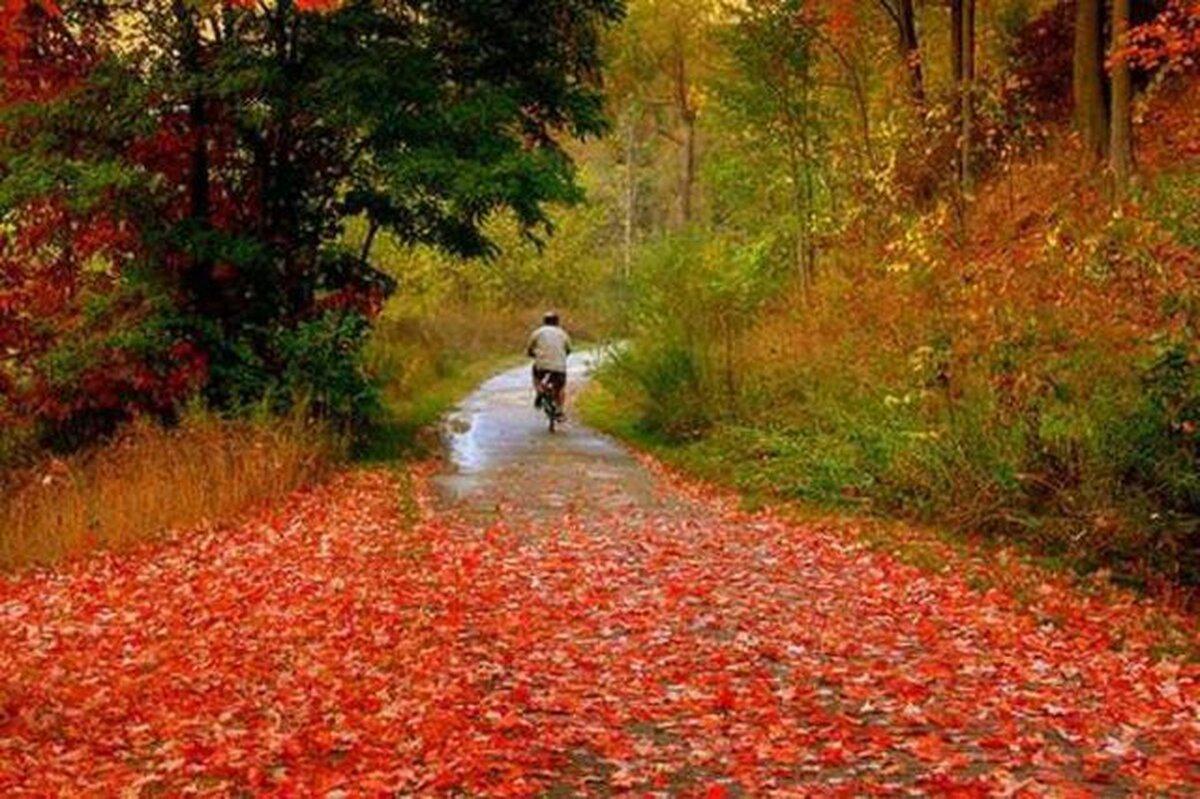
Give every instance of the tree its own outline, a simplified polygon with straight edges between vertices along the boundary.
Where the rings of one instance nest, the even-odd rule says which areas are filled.
[[[817,273],[818,150],[821,114],[816,81],[816,48],[821,20],[811,15],[804,0],[768,0],[735,12],[723,40],[731,60],[730,74],[717,86],[721,102],[734,119],[734,126],[750,138],[750,146],[761,153],[776,155],[780,164],[788,217],[792,227],[792,249],[796,269],[803,285],[811,285]]]
[[[1111,26],[1112,32],[1111,59],[1112,81],[1111,136],[1110,145],[1110,165],[1113,175],[1115,193],[1119,198],[1127,188],[1133,168],[1132,93],[1131,69],[1127,60],[1122,54],[1128,46],[1128,34],[1130,23],[1130,0],[1113,0]]]
[[[625,123],[633,126],[634,150],[639,128],[648,127],[651,134],[669,144],[674,164],[668,179],[672,185],[670,224],[677,228],[690,224],[696,215],[699,162],[699,90],[709,69],[710,36],[716,7],[714,1],[687,2],[683,0],[645,0],[635,4],[612,49],[613,56],[609,71],[612,86],[611,101],[621,115],[630,114]]]
[[[205,395],[223,407],[312,388],[279,382],[320,377],[292,369],[297,341],[341,336],[334,350],[352,359],[369,317],[390,284],[369,262],[376,231],[387,229],[402,243],[423,243],[469,257],[493,253],[485,223],[494,213],[508,208],[526,235],[537,238],[548,230],[546,204],[580,197],[562,140],[604,131],[599,72],[599,30],[622,13],[620,0],[492,0],[486,3],[421,0],[277,0],[260,3],[193,3],[186,0],[63,0],[53,28],[60,48],[24,48],[21,61],[30,70],[59,70],[70,52],[90,48],[95,56],[70,78],[70,91],[28,99],[29,90],[6,76],[0,109],[0,231],[21,230],[20,222],[41,207],[60,208],[74,220],[104,217],[138,243],[129,257],[99,256],[111,277],[107,295],[140,294],[165,342],[186,343],[208,361]],[[121,349],[118,310],[113,309],[104,346],[82,345],[67,328],[28,369],[45,374],[65,348],[102,363]],[[370,232],[359,250],[349,250],[340,239],[349,219],[364,219]],[[7,231],[0,245],[16,256],[22,245]],[[117,399],[114,412],[135,413],[138,407]]]
[[[913,0],[877,0],[878,4],[888,13],[896,27],[898,44],[909,78],[909,91],[912,98],[917,104],[923,104],[925,100],[924,73],[920,43],[916,22],[915,6]]]
[[[1103,161],[1109,142],[1109,112],[1104,64],[1103,31],[1103,0],[1077,0],[1076,11],[1073,67],[1073,90],[1076,124],[1081,134],[1086,159],[1093,164]]]
[[[960,0],[961,31],[958,42],[960,49],[959,85],[961,130],[960,135],[960,158],[961,184],[964,192],[970,192],[973,182],[972,143],[974,132],[974,114],[976,67],[976,7],[975,0]]]

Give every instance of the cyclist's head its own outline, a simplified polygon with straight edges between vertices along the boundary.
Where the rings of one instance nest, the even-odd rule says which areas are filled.
[[[543,323],[546,325],[550,325],[555,326],[559,325],[560,321],[558,313],[554,311],[547,311],[543,317]]]

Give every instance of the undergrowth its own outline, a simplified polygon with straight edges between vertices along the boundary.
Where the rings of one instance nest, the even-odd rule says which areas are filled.
[[[467,307],[444,307],[435,311],[406,309],[385,316],[376,327],[366,353],[369,367],[379,380],[382,410],[374,424],[362,435],[353,455],[362,462],[383,462],[430,456],[438,449],[437,423],[441,417],[476,384],[500,367],[520,357],[526,333],[537,316],[535,312],[481,310]]]
[[[178,426],[168,430],[154,423],[134,424],[106,445],[63,458],[43,458],[31,466],[4,472],[0,505],[0,570],[50,563],[97,548],[121,548],[169,529],[222,520],[256,504],[321,478],[338,458],[340,445],[327,429],[297,416],[286,420],[270,416],[258,420],[228,421],[200,411],[185,416]]]

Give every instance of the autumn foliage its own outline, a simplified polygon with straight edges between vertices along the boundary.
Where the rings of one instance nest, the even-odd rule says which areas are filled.
[[[1120,36],[1113,17],[1121,3],[946,3],[874,2],[819,4],[828,14],[797,13],[814,5],[772,0],[736,12],[678,20],[670,0],[642,0],[643,30],[663,36],[658,62],[630,57],[629,74],[680,55],[668,33],[691,36],[683,54],[690,91],[704,100],[694,218],[685,226],[650,215],[646,193],[666,204],[682,193],[682,115],[661,113],[653,103],[680,73],[662,69],[656,94],[633,82],[620,98],[623,112],[638,120],[616,160],[633,189],[610,213],[638,232],[629,270],[629,346],[607,372],[611,402],[596,419],[708,476],[769,499],[817,502],[857,512],[904,515],[1024,545],[1085,571],[1104,568],[1135,584],[1159,589],[1200,584],[1200,447],[1200,356],[1196,344],[1200,255],[1195,2],[1127,3],[1129,36]]]
[[[1129,52],[1124,55],[1136,63],[1149,67],[1165,67],[1176,70],[1193,71],[1200,65],[1200,4],[1192,0],[1170,0],[1166,9],[1153,20],[1134,30],[1131,39]]]

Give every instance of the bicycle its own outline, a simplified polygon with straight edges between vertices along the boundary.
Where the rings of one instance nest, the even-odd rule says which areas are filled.
[[[538,399],[537,405],[541,408],[548,418],[548,429],[551,434],[555,433],[557,424],[563,420],[565,416],[557,401],[557,392],[548,374],[540,379],[537,385]]]

